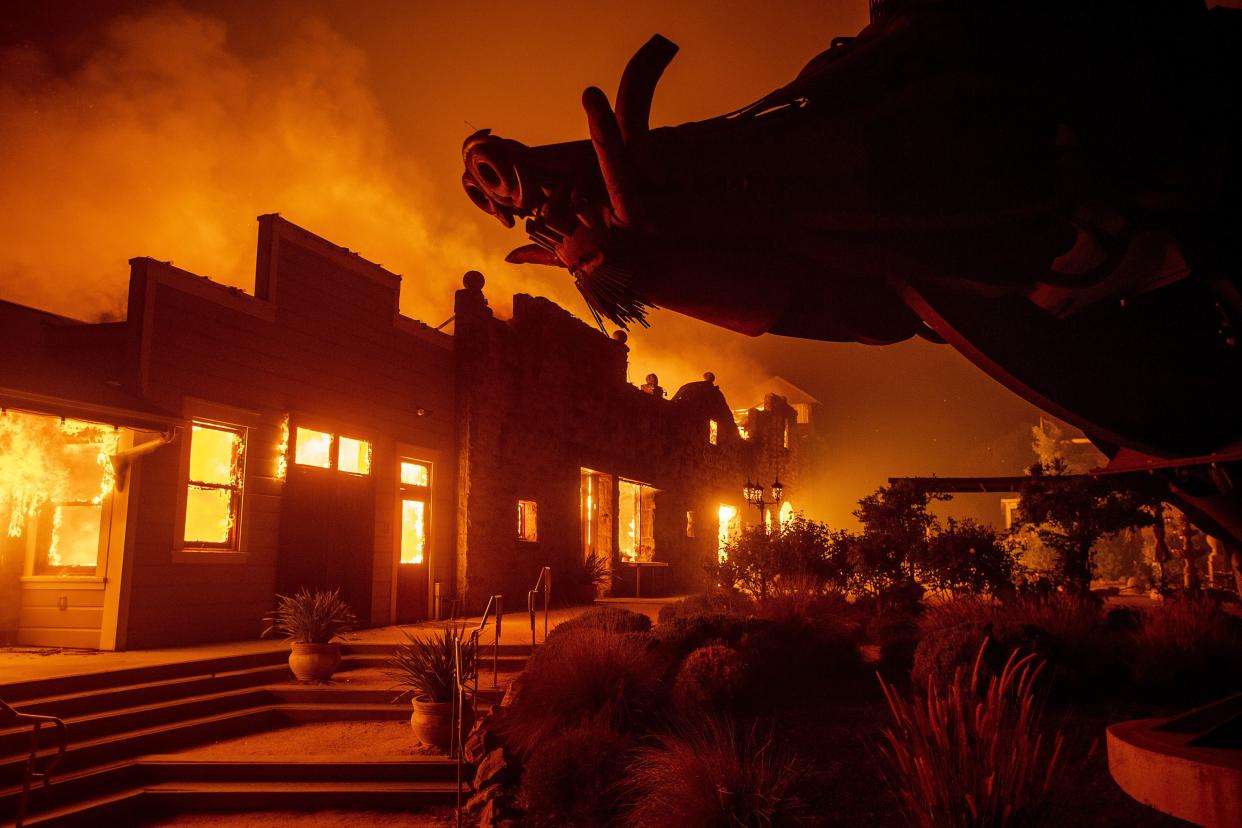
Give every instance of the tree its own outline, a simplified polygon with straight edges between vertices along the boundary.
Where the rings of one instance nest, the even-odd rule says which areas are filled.
[[[1015,567],[1015,558],[1012,551],[991,526],[968,519],[959,522],[950,517],[945,527],[933,533],[920,568],[920,580],[933,588],[953,592],[979,593],[984,592],[999,593],[1011,588]]]
[[[950,495],[928,492],[903,481],[880,489],[859,501],[859,508],[852,513],[864,527],[857,551],[858,565],[882,580],[915,580],[919,565],[926,557],[931,533],[937,522],[929,509],[930,501],[949,501]]]
[[[1028,478],[1021,486],[1017,519],[1022,523],[1034,525],[1041,540],[1056,553],[1058,573],[1067,585],[1083,593],[1088,592],[1094,568],[1092,559],[1094,548],[1100,539],[1126,529],[1152,525],[1154,519],[1150,508],[1156,502],[1154,498],[1136,491],[1116,488],[1114,481],[1104,478],[1068,474],[1065,463],[1058,457],[1046,463],[1037,462],[1028,469]]]

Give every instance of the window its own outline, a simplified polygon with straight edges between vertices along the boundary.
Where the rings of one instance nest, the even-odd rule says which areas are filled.
[[[782,529],[788,526],[788,525],[793,518],[795,513],[792,504],[788,501],[784,501],[780,507],[779,516],[779,522]]]
[[[9,538],[24,539],[34,575],[95,576],[99,567],[101,546],[106,548],[109,512],[114,482],[113,459],[123,432],[114,426],[67,419],[53,416],[9,410],[0,413],[0,549]]]
[[[299,465],[310,466],[322,468],[331,468],[331,453],[333,437],[330,433],[322,432],[300,427],[296,427],[295,457],[295,463]]]
[[[420,486],[424,487],[429,486],[429,467],[423,464],[409,461],[402,461],[400,468],[400,480],[403,485],[416,486]]]
[[[294,461],[297,465],[328,469],[334,468],[342,472],[359,475],[369,475],[371,470],[371,443],[367,440],[343,436],[338,437],[331,433],[298,426],[295,431]]]
[[[650,561],[654,559],[654,518],[656,489],[645,484],[621,479],[618,490],[619,552],[623,561]]]
[[[517,504],[517,533],[520,541],[537,542],[537,505],[535,501],[519,500]]]
[[[593,555],[600,560],[611,561],[613,548],[612,511],[614,485],[614,476],[585,468],[580,468],[580,518],[581,522],[583,559]]]
[[[237,528],[241,502],[243,478],[244,434],[242,430],[221,425],[196,422],[192,424],[183,539],[186,544],[196,547],[227,549],[237,549]]]
[[[371,449],[369,441],[341,436],[339,440],[338,457],[338,469],[344,472],[362,475],[370,474],[371,456]]]
[[[425,562],[427,553],[430,486],[430,470],[427,464],[404,458],[399,461],[399,489],[401,530],[399,557],[400,564],[420,565]]]
[[[718,511],[718,557],[721,562],[727,560],[727,548],[729,541],[740,532],[740,521],[737,507],[726,504],[720,504]]]
[[[786,421],[784,426],[783,435],[783,446],[785,449],[789,449],[791,444],[791,427],[788,421]]]
[[[716,420],[713,419],[708,422],[708,441],[710,445],[718,445],[719,425]]]
[[[403,499],[402,504],[402,527],[400,559],[401,564],[423,564],[426,548],[426,504],[421,500]]]

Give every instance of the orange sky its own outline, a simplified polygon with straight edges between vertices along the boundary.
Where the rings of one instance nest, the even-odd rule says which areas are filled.
[[[656,94],[652,125],[700,119],[733,109],[788,81],[834,36],[854,33],[866,22],[866,0],[811,2],[442,3],[339,0],[150,3],[77,0],[54,2],[8,2],[0,28],[0,156],[0,297],[88,319],[123,309],[128,257],[148,254],[229,284],[252,287],[256,215],[273,211],[404,276],[402,311],[436,325],[448,317],[462,271],[483,270],[492,304],[503,312],[513,291],[546,294],[583,316],[588,314],[564,271],[504,265],[502,256],[525,239],[476,210],[461,192],[461,140],[481,126],[532,144],[586,137],[579,96],[587,84],[613,90],[628,56],[656,31],[682,46]],[[1014,474],[1031,459],[1027,430],[1039,413],[947,349],[916,342],[882,348],[739,336],[667,312],[656,312],[651,330],[631,333],[631,379],[655,370],[670,390],[712,369],[735,405],[737,392],[777,372],[824,401],[831,464],[812,511],[840,525],[856,500],[894,474]]]

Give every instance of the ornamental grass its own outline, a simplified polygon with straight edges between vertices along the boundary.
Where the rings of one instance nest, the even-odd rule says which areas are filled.
[[[881,678],[880,682],[893,718],[893,726],[884,730],[878,747],[887,766],[886,775],[910,823],[923,828],[965,828],[969,826],[1023,826],[1041,824],[1047,815],[1051,787],[1063,765],[1063,737],[1058,731],[1048,744],[1040,730],[1041,707],[1034,688],[1044,665],[1032,654],[1023,656],[1015,649],[998,675],[991,677],[982,693],[980,683],[987,640],[983,641],[970,672],[959,666],[948,683],[930,676],[925,697],[908,702]]]

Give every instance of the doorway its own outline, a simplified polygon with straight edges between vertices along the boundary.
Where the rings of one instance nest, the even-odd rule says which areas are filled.
[[[408,623],[430,618],[429,596],[430,513],[432,478],[432,463],[411,457],[399,457],[396,515],[397,528],[396,623]]]
[[[370,443],[365,440],[297,427],[291,451],[294,461],[290,464],[281,511],[278,575],[278,591],[288,595],[302,588],[317,590],[340,590],[341,597],[364,623],[371,617],[372,581],[375,540],[375,490],[370,465]]]

